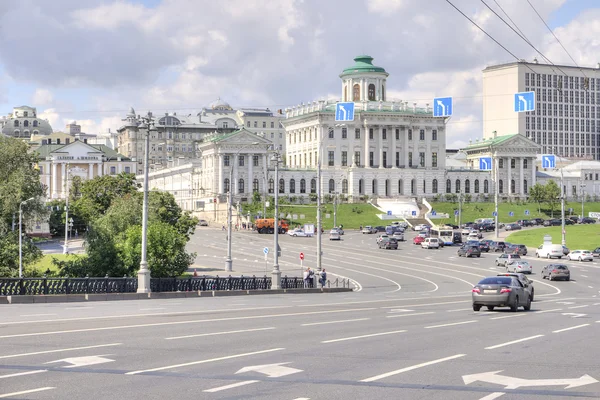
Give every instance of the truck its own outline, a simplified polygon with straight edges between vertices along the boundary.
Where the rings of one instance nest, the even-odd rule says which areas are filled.
[[[273,218],[268,218],[266,219],[256,219],[255,224],[256,230],[261,234],[270,234],[274,233],[275,222]],[[287,221],[283,220],[279,220],[279,233],[286,233],[289,229],[289,225]]]

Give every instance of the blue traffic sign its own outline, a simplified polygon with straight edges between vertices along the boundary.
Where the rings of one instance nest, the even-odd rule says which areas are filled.
[[[436,211],[434,210],[432,210],[431,213],[432,216],[436,216]]]
[[[416,216],[417,214],[417,212],[413,210],[411,213],[412,216]]]
[[[483,157],[479,158],[479,169],[482,170],[487,171],[491,171],[492,169],[492,157]]]
[[[454,213],[455,216],[458,216],[459,215],[459,211],[457,210],[455,210]]]
[[[441,98],[433,98],[433,117],[446,117],[452,115],[452,110],[453,106],[452,97],[445,97]]]
[[[529,210],[525,210],[525,215],[530,215],[530,211]]]
[[[510,217],[514,216],[514,212],[510,211],[509,214],[509,216],[512,216]]]
[[[549,154],[543,154],[542,157],[542,168],[555,168],[556,166],[556,159],[555,155]]]
[[[529,92],[522,92],[514,94],[514,112],[520,112],[535,111],[535,92],[531,91]]]
[[[492,214],[493,217],[496,217],[497,216],[497,212],[494,211]]]
[[[387,213],[388,216],[391,216],[392,215],[392,211],[388,210]]]
[[[354,121],[354,106],[355,106],[354,102],[341,102],[336,104],[336,110],[335,121]]]
[[[263,252],[266,256],[269,252],[269,248],[268,247],[264,247]]]

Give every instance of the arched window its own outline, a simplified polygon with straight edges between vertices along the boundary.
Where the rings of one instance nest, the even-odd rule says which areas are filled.
[[[269,181],[269,187],[268,192],[270,193],[274,193],[274,180],[271,178]]]
[[[434,179],[432,182],[432,193],[437,194],[438,192],[438,183],[437,179]]]
[[[29,121],[27,120],[26,119],[23,123],[24,128],[25,127],[28,127],[29,125]]]
[[[360,179],[359,182],[359,194],[364,194],[364,183],[363,179]]]
[[[416,188],[415,179],[411,179],[411,194],[415,195]]]
[[[448,179],[446,181],[446,193],[451,193],[451,181],[452,180]]]
[[[295,193],[295,179],[290,179],[289,188],[289,192],[291,193]]]
[[[355,84],[353,87],[353,101],[360,101],[360,86],[359,84]]]
[[[523,185],[523,192],[524,194],[528,194],[528,184],[527,180],[524,180]]]
[[[238,193],[240,193],[240,194],[245,192],[244,183],[244,179],[239,179],[238,184]]]
[[[17,120],[15,120],[14,123],[14,127],[19,127],[20,125],[19,121]]]
[[[343,194],[347,194],[348,192],[348,181],[349,180],[346,179],[342,180],[342,192]]]
[[[311,179],[311,193],[316,193],[316,181],[315,179]]]
[[[260,188],[259,190],[259,181],[258,179],[254,179],[253,182],[253,192],[259,192]]]
[[[470,193],[470,181],[471,180],[467,179],[465,181],[465,193]]]
[[[503,193],[503,180],[499,180],[499,190],[498,190],[500,194]]]
[[[372,181],[372,192],[373,194],[377,194],[377,181],[378,180],[374,179]]]
[[[329,182],[329,193],[335,193],[335,183],[334,179],[330,179]]]
[[[403,181],[401,178],[398,182],[398,192],[401,196],[402,195],[404,191],[403,188]]]
[[[300,193],[306,193],[306,183],[305,179],[301,179],[300,184]]]
[[[455,191],[456,193],[460,193],[461,189],[461,183],[459,179],[457,179],[455,183]]]
[[[477,178],[474,182],[474,193],[479,193],[480,190],[479,185],[479,181]]]
[[[33,122],[33,127],[38,127],[38,122],[39,121],[35,120]]]
[[[230,182],[228,178],[225,178],[224,181],[224,193],[228,193],[229,192]]]
[[[515,193],[516,191],[516,183],[514,179],[512,180],[511,181],[511,189],[510,193]]]
[[[489,183],[487,179],[485,180],[484,181],[484,194],[488,194],[489,192]]]
[[[371,101],[375,101],[375,85],[373,84],[369,84],[368,89],[368,100]]]
[[[279,193],[285,193],[285,183],[283,178],[281,179],[279,179]]]

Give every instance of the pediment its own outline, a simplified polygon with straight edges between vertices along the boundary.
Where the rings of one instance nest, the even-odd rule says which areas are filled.
[[[95,148],[88,144],[81,141],[75,141],[60,148],[52,152],[51,154],[67,154],[73,156],[86,156],[91,154],[96,155],[103,155],[102,151]]]

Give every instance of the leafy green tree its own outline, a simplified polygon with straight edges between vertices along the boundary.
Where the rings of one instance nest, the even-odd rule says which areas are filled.
[[[192,235],[198,223],[198,219],[192,216],[190,212],[184,212],[177,204],[173,195],[167,192],[154,190],[149,193],[148,204],[149,202],[149,222],[157,221],[166,223],[176,228],[178,232],[184,235],[189,240],[190,235]]]
[[[553,214],[554,210],[561,200],[560,198],[561,194],[561,190],[557,183],[553,180],[549,180],[544,188],[545,196],[544,200],[550,209],[552,218],[555,216]]]
[[[13,232],[8,232],[4,235],[0,235],[0,277],[18,277],[19,267],[19,248],[18,231]],[[25,237],[22,241],[22,248],[23,266],[26,266],[39,260],[42,256],[42,252],[30,239]],[[25,268],[24,271],[24,276],[30,276],[32,271]]]
[[[539,183],[536,183],[535,185],[531,187],[529,191],[529,195],[530,199],[538,204],[538,214],[541,214],[541,203],[545,202],[546,194],[546,190],[545,186]]]

